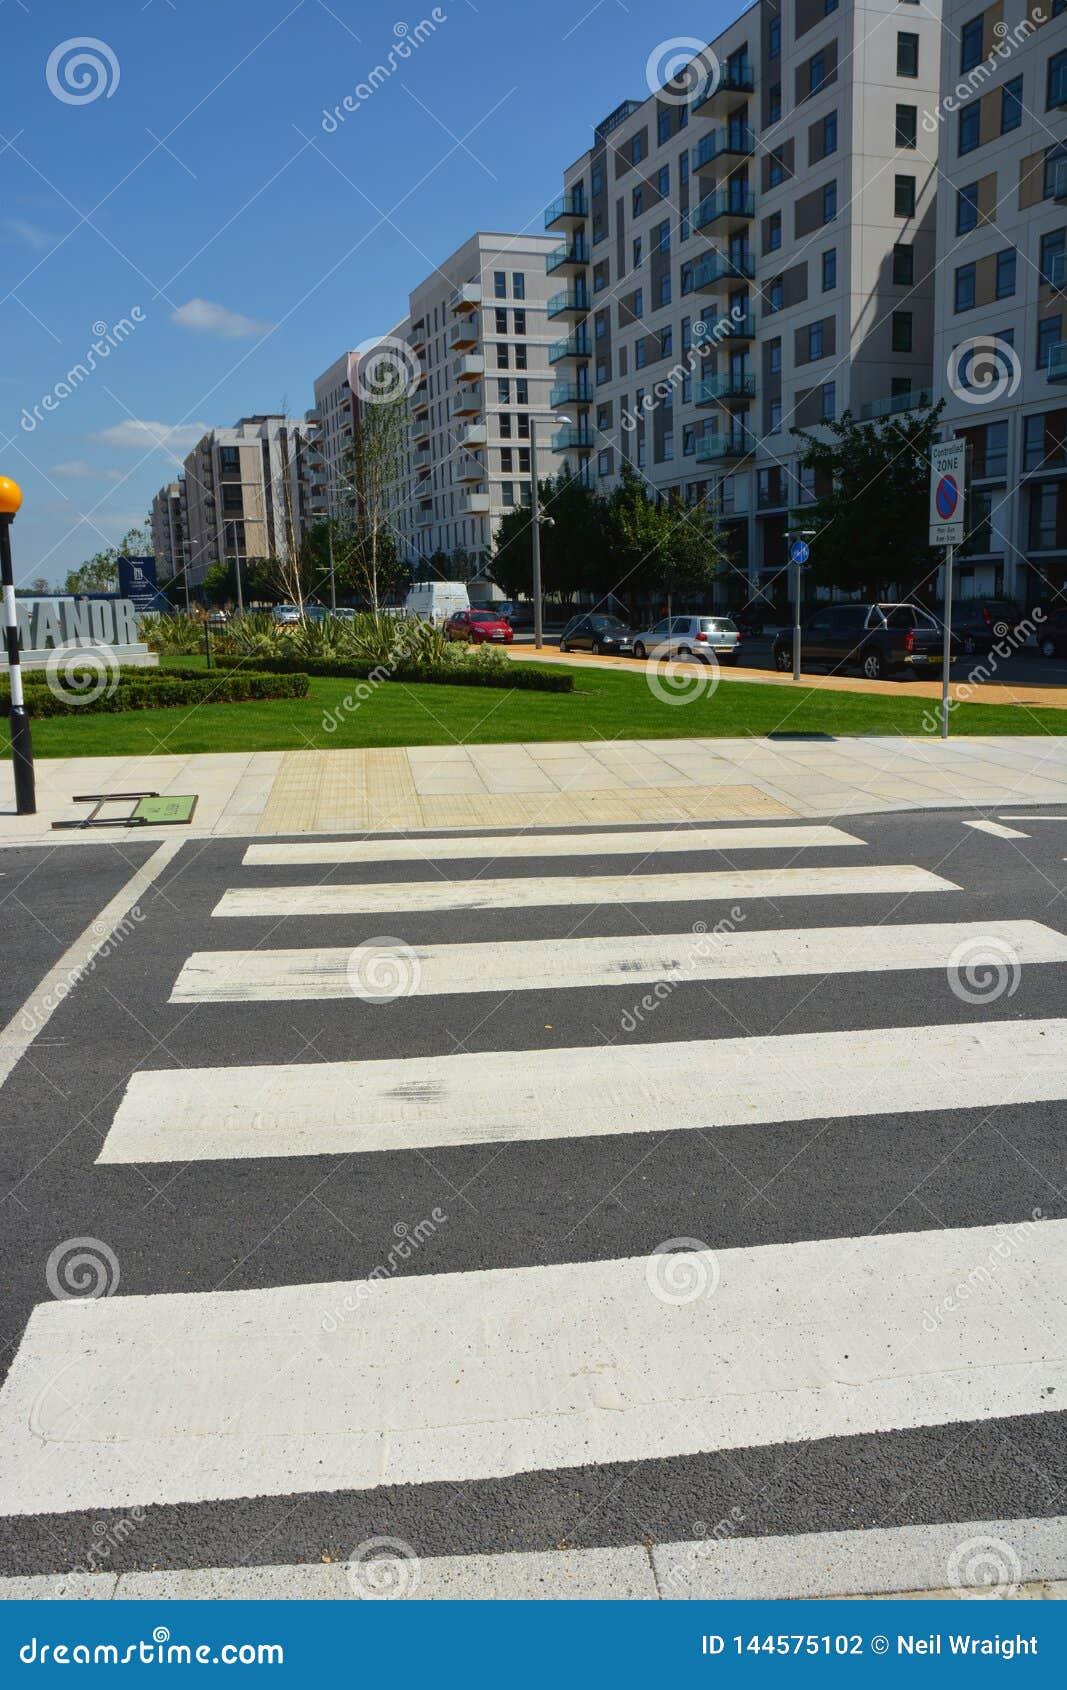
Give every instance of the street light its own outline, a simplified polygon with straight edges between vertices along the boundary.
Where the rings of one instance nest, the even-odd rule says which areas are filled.
[[[6,640],[10,680],[10,698],[9,721],[17,815],[36,814],[34,767],[29,718],[24,704],[10,540],[10,528],[22,501],[21,490],[13,480],[0,476],[0,577],[2,581]]]
[[[793,657],[793,680],[798,683],[801,678],[801,572],[805,559],[792,557],[793,546],[790,547],[790,558],[794,572],[794,594]],[[793,542],[801,541],[805,543],[816,536],[816,531],[808,529],[786,529],[786,539]]]
[[[530,427],[531,507],[533,574],[532,586],[534,603],[534,650],[540,649],[543,644],[543,617],[541,571],[540,526],[539,497],[536,435],[537,419],[535,414],[530,415]],[[554,420],[565,426],[573,426],[573,419],[568,416],[557,415]]]

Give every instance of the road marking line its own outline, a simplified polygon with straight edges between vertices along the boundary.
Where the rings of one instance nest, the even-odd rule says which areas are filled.
[[[1026,833],[997,823],[990,820],[965,820],[964,825],[976,831],[982,832],[1003,839],[1020,839],[1030,837]]]
[[[961,890],[956,884],[913,865],[870,865],[861,867],[795,868],[644,875],[577,876],[386,883],[332,883],[314,886],[248,887],[226,890],[212,914],[219,917],[270,917],[425,912],[581,905],[631,905],[637,903],[731,901],[747,898],[889,895]]]
[[[474,835],[463,837],[251,844],[243,857],[243,866],[315,865],[389,861],[435,861],[465,859],[552,857],[743,850],[820,848],[846,846],[863,847],[866,842],[830,825],[764,827],[729,826],[670,831],[630,830],[577,834]]]
[[[224,1292],[142,1295],[45,1302],[34,1308],[0,1396],[0,1510],[11,1515],[485,1479],[522,1473],[858,1435],[1058,1411],[1067,1388],[1067,1220],[860,1237],[625,1259]],[[962,1299],[978,1265],[986,1268],[980,1287]]]
[[[0,1087],[5,1082],[14,1068],[97,955],[106,949],[141,897],[178,853],[184,840],[170,839],[161,843],[149,859],[111,899],[53,966],[0,1033]]]
[[[1067,1098],[1067,1019],[1047,1019],[686,1041],[338,1062],[138,1071],[132,1074],[98,1158],[101,1163],[146,1163],[343,1154],[687,1130],[1021,1104]],[[638,998],[632,1017],[640,1026],[659,1006],[649,993],[647,1013]]]
[[[676,934],[406,946],[401,943],[300,949],[215,950],[194,952],[181,969],[169,1000],[179,1004],[349,999],[354,1005],[369,995],[359,971],[361,963],[373,961],[405,986],[397,995],[430,995],[639,985],[659,981],[671,986],[697,981],[947,968],[958,947],[999,947],[990,959],[1001,963],[1009,950],[1019,965],[1067,961],[1067,936],[1035,921],[1014,921],[832,927],[747,933],[686,931]]]

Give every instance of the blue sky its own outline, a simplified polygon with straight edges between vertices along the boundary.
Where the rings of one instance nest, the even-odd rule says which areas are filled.
[[[340,351],[388,328],[405,310],[407,291],[475,229],[542,228],[542,208],[559,190],[562,169],[590,144],[592,126],[626,97],[644,98],[648,57],[664,42],[710,39],[741,7],[666,0],[442,0],[434,26],[381,86],[329,134],[321,120],[436,9],[420,0],[110,0],[1,0],[7,72],[0,121],[0,331],[0,470],[21,484],[25,500],[14,530],[16,575],[61,582],[66,571],[140,521],[174,463],[146,423],[162,428],[179,457],[206,426],[231,424],[243,413],[309,407],[313,377]],[[102,333],[125,320],[109,353],[66,395],[54,391]],[[83,35],[104,46],[57,51]],[[76,63],[81,51],[96,60],[96,70]]]

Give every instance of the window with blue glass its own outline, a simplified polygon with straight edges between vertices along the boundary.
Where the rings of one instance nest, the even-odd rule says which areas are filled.
[[[659,168],[657,175],[657,189],[661,198],[668,197],[670,189],[670,176],[669,165],[664,165]]]
[[[641,337],[634,343],[634,358],[635,368],[639,369],[645,367],[647,360],[647,341],[645,337]]]
[[[630,159],[632,164],[640,163],[644,155],[644,140],[643,135],[640,131],[632,137],[630,145]]]
[[[777,212],[768,218],[765,226],[766,234],[766,251],[770,252],[779,249],[782,243],[782,214]]]
[[[772,188],[781,184],[784,179],[784,165],[781,150],[777,149],[770,154],[768,165],[768,187]]]
[[[782,309],[784,301],[784,289],[782,279],[777,279],[771,283],[766,296],[769,312],[776,312]]]
[[[824,328],[821,321],[808,326],[807,335],[807,354],[809,362],[820,359],[824,354]]]
[[[980,15],[962,26],[960,34],[960,72],[965,73],[976,65],[981,60],[983,53],[984,16]]]
[[[837,213],[837,185],[835,180],[824,186],[822,194],[822,219],[823,223],[829,222],[835,218]]]
[[[1067,231],[1061,228],[1045,234],[1041,239],[1039,250],[1039,265],[1041,280],[1046,284],[1051,284],[1053,277],[1054,261],[1058,258],[1062,261],[1067,243]],[[1060,265],[1054,265],[1058,271]]]
[[[657,234],[657,242],[658,250],[662,253],[669,253],[670,249],[670,220],[663,220],[658,227]]]
[[[919,37],[917,33],[909,32],[897,32],[897,53],[896,74],[901,77],[914,78],[918,76],[919,66]]]
[[[978,183],[974,183],[957,190],[956,227],[956,235],[961,235],[975,228],[978,222]]]
[[[643,317],[644,309],[643,289],[639,288],[635,292],[633,298],[633,315],[638,318]]]
[[[830,291],[836,286],[837,274],[837,257],[835,247],[822,252],[821,260],[822,291]]]
[[[670,304],[672,295],[671,278],[669,272],[660,278],[659,289],[659,305],[664,306]]]
[[[1054,54],[1048,63],[1047,82],[1047,108],[1053,108],[1067,104],[1067,50]]]
[[[1023,78],[1019,76],[1001,86],[1001,111],[1000,132],[1003,134],[1018,128],[1022,124],[1023,106]]]
[[[772,18],[768,27],[768,59],[773,60],[779,58],[781,49],[781,18]]]
[[[771,85],[768,96],[768,121],[773,124],[781,120],[782,113],[781,84]]]
[[[670,113],[668,108],[660,111],[658,117],[657,126],[658,140],[660,144],[665,143],[670,137]]]
[[[996,284],[995,291],[997,299],[1014,296],[1016,289],[1017,253],[1015,248],[1008,248],[996,253]]]
[[[673,351],[673,328],[669,325],[660,330],[660,346],[661,356],[668,357],[672,355]]]
[[[768,351],[769,373],[774,374],[780,374],[782,367],[782,344],[780,339],[776,339],[769,343]]]
[[[972,262],[957,268],[955,273],[954,306],[955,312],[959,313],[974,308],[976,296],[976,265]]]
[[[639,187],[635,187],[632,191],[631,198],[631,214],[633,218],[639,217],[643,212],[643,188]]]
[[[824,52],[820,51],[811,57],[810,64],[809,89],[813,95],[822,85],[826,77],[826,57]]]
[[[689,182],[690,176],[690,161],[688,151],[681,153],[679,160],[679,179],[680,185],[684,186]]]
[[[1038,325],[1036,366],[1041,369],[1047,369],[1052,348],[1062,341],[1062,317],[1056,316],[1041,320]]]
[[[823,384],[821,391],[821,416],[823,421],[832,421],[836,414],[836,385],[833,381]]]
[[[958,154],[963,155],[978,147],[980,143],[980,108],[977,101],[973,101],[961,108],[958,114]]]
[[[822,122],[822,143],[823,157],[837,151],[838,130],[837,111],[825,115]]]

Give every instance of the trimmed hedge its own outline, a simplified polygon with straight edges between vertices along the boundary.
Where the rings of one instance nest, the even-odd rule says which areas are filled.
[[[262,670],[282,674],[301,672],[313,677],[360,681],[370,679],[419,684],[445,685],[538,691],[550,693],[568,693],[574,690],[574,676],[551,673],[534,666],[508,661],[506,667],[479,667],[476,663],[432,666],[401,665],[394,668],[385,663],[364,659],[328,659],[243,656],[216,659],[218,669]]]
[[[80,701],[73,690],[68,699],[51,691],[45,678],[30,670],[25,676],[25,693],[31,719],[93,713],[113,713],[194,705],[306,697],[310,686],[307,671],[282,674],[257,672],[225,674],[193,670],[182,671],[124,670],[112,691],[105,687],[99,697]],[[9,691],[6,686],[0,689],[0,712],[9,708]]]

